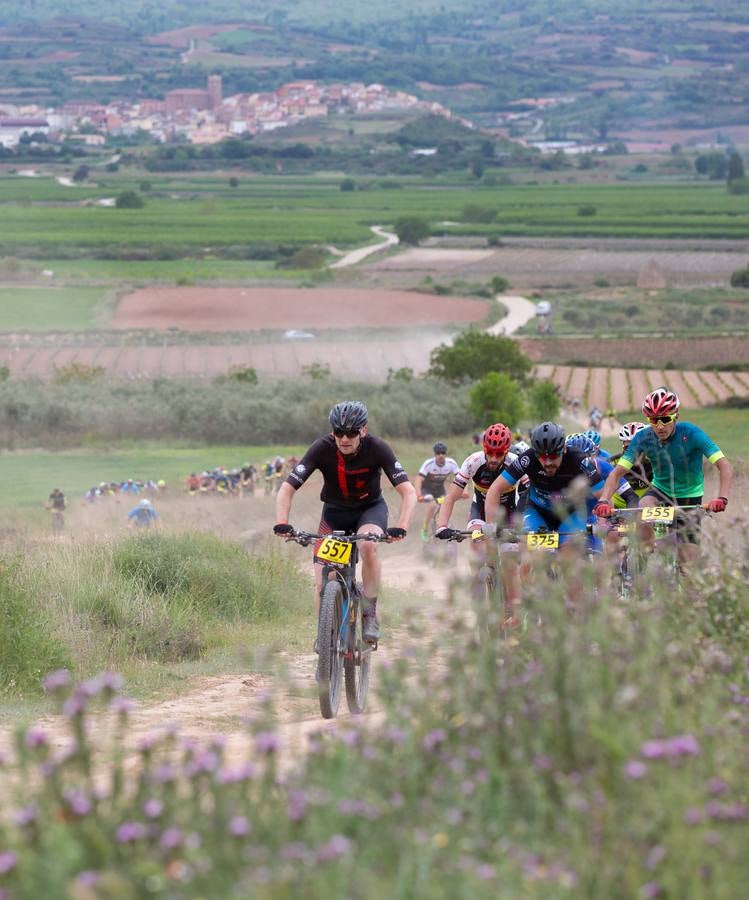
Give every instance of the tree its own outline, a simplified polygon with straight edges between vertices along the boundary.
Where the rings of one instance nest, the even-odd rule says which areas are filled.
[[[339,189],[344,192],[350,192],[356,190],[356,183],[353,178],[344,178],[339,185]]]
[[[144,202],[141,196],[136,192],[132,190],[128,190],[123,192],[117,196],[115,203],[116,208],[135,209],[144,207]]]
[[[556,385],[551,380],[536,380],[532,386],[529,393],[528,403],[530,412],[533,418],[539,421],[555,421],[560,411],[560,400]]]
[[[734,151],[730,156],[728,162],[728,168],[727,181],[730,186],[731,181],[743,179],[745,175],[743,160],[740,154]]]
[[[732,287],[740,287],[749,288],[749,265],[746,268],[737,270],[733,272],[730,279],[730,283]]]
[[[458,336],[451,345],[443,344],[431,352],[429,375],[457,383],[463,379],[478,380],[489,372],[502,372],[520,382],[524,381],[531,368],[531,361],[521,352],[517,343],[509,337],[491,335],[484,332],[469,330]]]
[[[86,180],[89,176],[90,171],[88,165],[82,164],[73,172],[72,176],[72,180],[77,183],[81,182]]]
[[[430,235],[430,229],[427,221],[417,216],[406,216],[396,220],[394,224],[394,229],[401,243],[410,244],[415,246]]]
[[[497,422],[502,422],[510,428],[515,427],[523,414],[523,401],[519,384],[507,375],[499,372],[489,372],[469,391],[469,408],[476,417],[479,423],[486,425]]]

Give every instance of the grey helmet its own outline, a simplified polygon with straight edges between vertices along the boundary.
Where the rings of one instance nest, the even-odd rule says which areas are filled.
[[[531,433],[531,446],[536,453],[544,455],[562,453],[565,447],[565,432],[561,425],[551,422],[544,422],[537,426]]]
[[[337,430],[352,431],[360,429],[366,425],[368,421],[368,411],[366,406],[360,401],[345,401],[337,404],[331,409],[329,416],[329,421],[333,430]]]
[[[434,444],[432,449],[435,454],[446,454],[448,450],[447,445],[443,442],[439,441]]]

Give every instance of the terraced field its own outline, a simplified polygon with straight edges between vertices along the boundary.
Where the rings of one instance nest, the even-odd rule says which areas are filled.
[[[721,402],[735,396],[742,397],[749,396],[749,373],[728,371],[713,371],[609,368],[603,367],[581,367],[537,365],[534,370],[536,377],[549,379],[559,386],[563,398],[572,400],[577,397],[586,411],[596,405],[603,410],[611,408],[617,411],[624,411],[638,408],[644,395],[661,385],[667,385],[677,392],[685,408],[699,408]]]

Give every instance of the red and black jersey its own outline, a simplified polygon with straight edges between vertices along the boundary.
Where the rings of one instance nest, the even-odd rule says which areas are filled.
[[[383,471],[394,486],[408,482],[408,476],[389,445],[380,438],[370,435],[364,436],[356,453],[344,455],[338,449],[332,434],[328,434],[314,442],[288,476],[287,483],[297,490],[317,468],[322,473],[324,481],[320,497],[323,502],[345,507],[354,507],[371,504],[382,496],[380,475]]]

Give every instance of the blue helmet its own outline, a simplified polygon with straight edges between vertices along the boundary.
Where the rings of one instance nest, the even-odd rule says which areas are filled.
[[[597,450],[597,446],[587,433],[580,433],[569,436],[566,441],[566,447],[580,452],[587,456],[594,454]]]
[[[581,433],[591,440],[594,444],[596,448],[600,447],[601,441],[601,434],[597,431],[593,429],[589,429]]]

